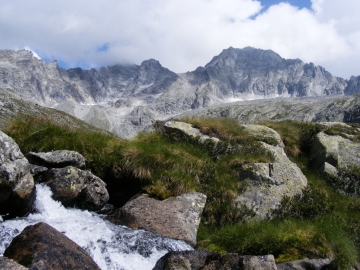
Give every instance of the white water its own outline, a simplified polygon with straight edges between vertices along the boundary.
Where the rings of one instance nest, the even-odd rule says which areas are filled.
[[[182,241],[164,238],[154,234],[143,231],[135,231],[123,226],[119,226],[103,220],[100,216],[92,212],[69,208],[64,208],[60,202],[54,201],[51,197],[52,193],[48,186],[36,185],[37,193],[37,197],[35,203],[36,213],[32,214],[25,218],[11,220],[0,222],[0,256],[4,251],[14,237],[20,233],[27,226],[40,222],[44,222],[48,224],[64,234],[86,250],[102,270],[109,269],[129,270],[142,269],[152,269],[158,259],[170,250],[191,250],[191,247]]]

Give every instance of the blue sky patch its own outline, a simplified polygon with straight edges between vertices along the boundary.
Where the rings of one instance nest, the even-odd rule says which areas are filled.
[[[286,2],[290,4],[299,8],[304,8],[311,9],[311,0],[283,0],[285,1],[277,0],[260,0],[261,3],[264,7],[263,11],[267,10],[271,5],[275,5],[280,3],[282,2]]]

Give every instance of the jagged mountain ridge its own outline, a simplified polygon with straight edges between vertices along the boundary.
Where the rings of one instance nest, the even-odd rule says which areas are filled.
[[[312,63],[307,64],[298,59],[284,59],[271,50],[264,50],[247,47],[243,49],[237,49],[230,47],[216,56],[205,66],[179,76],[173,72],[161,66],[159,62],[153,59],[147,60],[138,65],[117,65],[98,69],[84,70],[78,68],[66,70],[59,67],[56,61],[47,63],[34,57],[30,51],[23,50],[19,51],[0,51],[0,87],[12,89],[16,94],[24,98],[29,99],[46,106],[53,106],[96,126],[110,131],[122,136],[130,138],[140,131],[147,128],[153,119],[164,118],[180,114],[186,111],[207,108],[236,101],[280,97],[309,97],[356,94],[360,92],[360,77],[352,77],[349,81],[333,76],[321,66],[316,66]]]
[[[237,49],[231,48],[224,50],[220,55],[216,56],[204,67],[199,67],[195,71],[187,73],[173,83],[169,90],[157,100],[156,110],[172,114],[183,110],[203,108],[233,100],[239,100],[267,98],[274,97],[304,97],[334,95],[344,95],[347,84],[346,80],[333,76],[322,67],[313,65],[313,63],[307,64],[298,59],[284,59],[274,52],[270,50],[263,50],[247,47],[243,49]],[[177,100],[176,104],[173,100]]]
[[[30,51],[24,50],[16,51],[6,50],[0,52],[0,86],[4,88],[9,88],[14,90],[23,97],[31,99],[43,105],[51,105],[67,101],[71,101],[76,103],[91,104],[110,102],[110,106],[119,99],[128,99],[134,97],[144,100],[145,103],[150,102],[169,87],[171,83],[177,79],[178,75],[161,66],[159,62],[153,59],[143,61],[140,66],[136,65],[117,65],[110,67],[103,67],[99,69],[83,70],[80,68],[65,70],[58,66],[56,61],[47,63],[34,57]]]

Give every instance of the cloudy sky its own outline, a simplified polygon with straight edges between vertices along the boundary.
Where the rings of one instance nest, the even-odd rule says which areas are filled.
[[[348,79],[352,75],[360,75],[360,17],[358,13],[360,9],[360,0],[289,0],[285,2],[278,0],[93,0],[75,0],[71,1],[57,0],[0,0],[0,49],[30,49],[46,61],[57,59],[60,65],[65,68],[77,67],[94,68],[121,63],[134,63],[139,64],[144,60],[151,58],[159,60],[162,65],[177,73],[194,70],[199,66],[203,66],[224,49],[229,47],[242,48],[248,46],[275,51],[285,58],[299,58],[305,62],[311,62],[323,66],[334,75]]]

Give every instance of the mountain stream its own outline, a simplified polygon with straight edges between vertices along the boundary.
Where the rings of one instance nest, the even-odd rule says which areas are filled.
[[[88,252],[101,269],[118,270],[152,269],[158,259],[169,251],[173,251],[192,250],[192,247],[180,240],[175,240],[159,236],[155,234],[139,230],[133,230],[123,226],[115,225],[101,218],[101,216],[92,212],[71,208],[65,208],[59,201],[54,201],[51,197],[52,193],[49,187],[40,184],[36,185],[37,193],[35,204],[35,212],[24,218],[19,218],[2,222],[0,220],[0,257],[14,237],[19,234],[26,226],[35,224],[39,222],[44,222],[48,224],[64,234]]]

